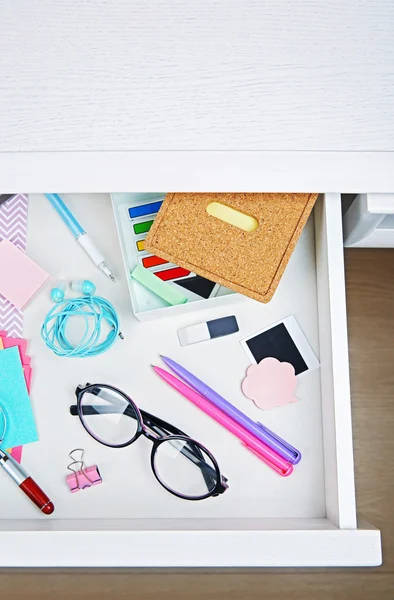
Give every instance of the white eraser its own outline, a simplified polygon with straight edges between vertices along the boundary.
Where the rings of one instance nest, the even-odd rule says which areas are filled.
[[[191,326],[178,330],[178,336],[181,346],[184,346],[211,339],[207,324],[206,322]]]
[[[229,316],[194,325],[178,330],[178,336],[181,346],[184,346],[228,335],[239,331],[238,324],[235,316]]]

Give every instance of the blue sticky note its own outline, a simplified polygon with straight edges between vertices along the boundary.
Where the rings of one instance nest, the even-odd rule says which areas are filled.
[[[0,351],[0,404],[4,411],[6,418],[6,431],[4,439],[0,445],[4,448],[9,448],[26,444],[38,440],[38,436],[34,417],[30,399],[27,390],[18,347],[14,347]]]
[[[134,207],[130,207],[128,210],[130,219],[131,219],[157,213],[160,209],[160,208],[164,201],[158,201],[156,202],[150,203],[142,205],[138,205]]]

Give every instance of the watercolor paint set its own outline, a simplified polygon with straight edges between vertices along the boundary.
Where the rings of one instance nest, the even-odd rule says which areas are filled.
[[[146,251],[145,246],[145,239],[164,200],[165,193],[113,193],[111,196],[130,293],[134,313],[140,321],[152,320],[158,317],[168,316],[201,309],[209,306],[226,304],[240,300],[242,296],[226,288],[188,270],[167,261]],[[187,303],[176,306],[170,306],[161,298],[142,286],[138,281],[134,281],[130,276],[130,272],[139,264],[159,278],[180,291],[187,297]]]

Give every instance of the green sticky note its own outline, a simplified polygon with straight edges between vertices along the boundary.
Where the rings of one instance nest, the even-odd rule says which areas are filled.
[[[26,383],[23,371],[18,346],[0,351],[0,404],[4,411],[6,418],[6,430],[4,438],[0,445],[4,448],[11,448],[33,442],[38,440],[38,436],[34,416],[30,399],[27,390]],[[0,419],[1,425],[4,419]]]
[[[157,276],[140,265],[137,265],[131,273],[131,277],[164,300],[170,305],[177,305],[187,303],[187,298],[182,293],[167,283],[158,278]]]
[[[141,223],[137,223],[133,225],[134,230],[135,234],[140,234],[145,233],[149,231],[153,223],[153,220],[149,220],[151,221],[146,221]]]

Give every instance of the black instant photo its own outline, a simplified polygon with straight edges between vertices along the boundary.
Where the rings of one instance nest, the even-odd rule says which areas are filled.
[[[283,322],[277,325],[249,339],[245,342],[254,358],[257,364],[265,358],[272,357],[282,362],[287,362],[293,365],[296,376],[308,370],[308,367]]]

